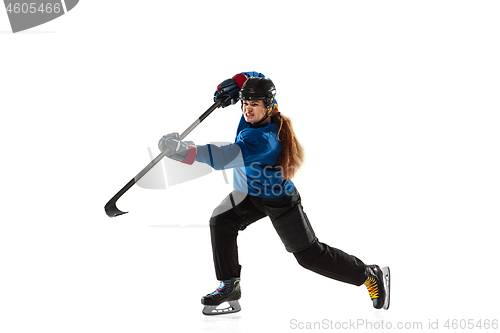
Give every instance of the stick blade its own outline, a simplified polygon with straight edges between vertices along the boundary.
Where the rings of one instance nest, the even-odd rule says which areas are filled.
[[[128,213],[129,212],[124,212],[120,210],[116,207],[116,204],[117,203],[109,201],[105,206],[105,210],[106,214],[110,217],[114,217]]]

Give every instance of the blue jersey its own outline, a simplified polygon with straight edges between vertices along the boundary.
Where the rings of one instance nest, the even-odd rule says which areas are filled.
[[[197,146],[197,152],[196,161],[206,163],[215,169],[219,170],[223,169],[234,168],[233,177],[233,185],[236,190],[254,196],[266,198],[275,198],[284,196],[288,194],[294,189],[294,185],[292,181],[281,179],[282,175],[281,169],[279,163],[279,158],[281,151],[281,143],[278,138],[278,127],[275,123],[271,122],[259,125],[255,125],[247,123],[242,115],[238,128],[235,143],[219,147],[210,144],[201,146]]]

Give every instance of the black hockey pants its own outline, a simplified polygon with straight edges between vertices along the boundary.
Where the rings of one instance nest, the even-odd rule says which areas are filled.
[[[267,216],[271,219],[274,227],[285,246],[287,251],[293,253],[300,265],[309,270],[333,279],[358,286],[364,283],[366,279],[365,272],[365,265],[361,260],[338,249],[329,246],[318,241],[301,204],[301,198],[296,188],[289,194],[279,198],[263,198],[247,195],[238,191],[234,191],[228,196],[223,201],[214,211],[210,221],[211,240],[217,280],[225,280],[234,277],[239,277],[240,269],[238,258],[237,240],[238,232],[254,222]]]

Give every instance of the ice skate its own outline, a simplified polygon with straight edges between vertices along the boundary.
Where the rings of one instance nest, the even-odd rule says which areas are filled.
[[[373,303],[374,308],[379,309],[383,309],[388,310],[390,303],[390,272],[389,267],[383,267],[382,269],[376,265],[369,265],[366,269],[367,280],[363,283],[367,288],[371,299]]]
[[[202,313],[208,315],[217,315],[233,313],[240,311],[241,307],[238,300],[240,299],[241,295],[240,282],[240,278],[231,278],[233,279],[220,281],[219,287],[213,292],[201,298],[201,302],[204,306]],[[224,307],[225,303],[229,306]]]

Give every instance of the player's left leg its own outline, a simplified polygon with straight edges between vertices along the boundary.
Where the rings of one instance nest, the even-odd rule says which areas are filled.
[[[297,189],[285,197],[264,201],[268,214],[287,251],[292,252],[300,265],[309,270],[333,279],[358,286],[363,285],[367,286],[374,308],[388,308],[390,278],[388,268],[383,272],[373,268],[379,266],[367,266],[358,258],[343,251],[318,241],[311,225],[303,209]]]

